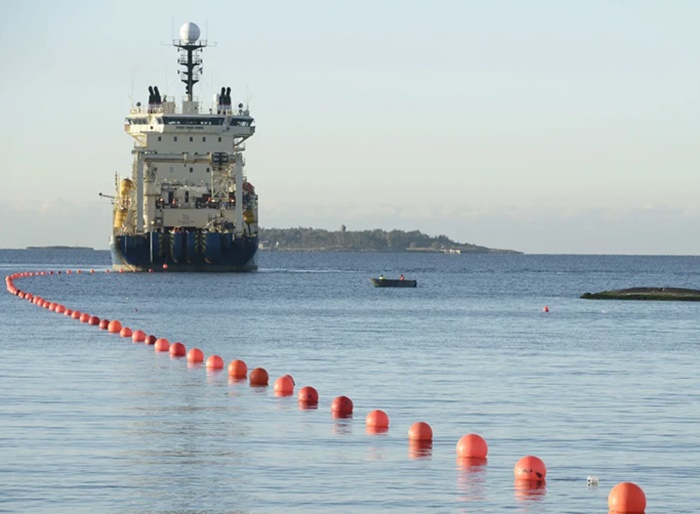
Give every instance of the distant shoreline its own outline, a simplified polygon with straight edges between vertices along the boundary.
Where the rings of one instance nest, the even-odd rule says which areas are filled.
[[[75,246],[55,245],[53,246],[30,246],[26,247],[26,250],[87,250],[94,251],[95,249],[91,247]]]

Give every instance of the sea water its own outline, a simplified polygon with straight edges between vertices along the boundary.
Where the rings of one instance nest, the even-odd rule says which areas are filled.
[[[305,512],[470,512],[584,513],[607,512],[607,494],[618,482],[631,481],[642,487],[648,498],[647,513],[695,513],[700,503],[699,304],[691,302],[590,301],[578,299],[583,292],[638,286],[700,287],[700,257],[673,257],[261,252],[257,274],[108,273],[108,252],[59,250],[0,250],[0,270],[5,275],[19,271],[63,270],[63,274],[17,279],[16,287],[88,313],[223,357],[227,363],[236,357],[270,372],[270,386],[264,389],[229,380],[226,372],[209,372],[146,346],[38,307],[4,292],[0,296],[0,512],[225,512],[248,513]],[[513,466],[525,455],[539,456],[548,467],[545,487],[522,490],[513,483]],[[317,409],[301,409],[295,397],[275,397],[271,384],[284,373],[293,375],[297,387],[315,386],[321,398]],[[479,433],[489,444],[488,462],[471,466],[456,461],[456,442],[466,433]],[[408,429],[417,421],[429,422],[434,434],[432,445],[417,451],[408,444]],[[417,289],[372,288],[368,278],[381,274],[392,279],[401,274],[418,281]],[[384,409],[391,421],[386,434],[368,434],[363,419],[372,409]],[[352,398],[355,408],[352,418],[333,419],[329,403],[340,394]]]

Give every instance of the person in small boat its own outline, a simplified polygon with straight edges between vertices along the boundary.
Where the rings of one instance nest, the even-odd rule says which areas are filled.
[[[400,281],[403,281],[404,280],[404,276],[402,273],[399,278]]]
[[[384,278],[383,274],[380,274],[379,276],[379,280],[384,280]]]

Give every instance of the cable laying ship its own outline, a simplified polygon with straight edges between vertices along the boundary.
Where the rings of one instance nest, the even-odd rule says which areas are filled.
[[[110,245],[114,269],[141,271],[166,269],[170,271],[253,271],[257,269],[258,231],[258,199],[253,186],[244,175],[244,142],[255,133],[254,120],[242,103],[232,110],[230,87],[222,88],[215,98],[216,109],[205,113],[200,112],[200,105],[193,95],[193,86],[198,82],[202,67],[201,50],[207,46],[207,40],[199,40],[200,30],[194,23],[187,23],[180,28],[180,40],[173,40],[173,46],[179,49],[180,78],[186,87],[180,110],[176,111],[175,100],[160,94],[158,87],[149,87],[149,99],[146,109],[138,102],[126,119],[125,130],[134,140],[132,178],[116,179],[117,193],[113,200],[113,232]]]

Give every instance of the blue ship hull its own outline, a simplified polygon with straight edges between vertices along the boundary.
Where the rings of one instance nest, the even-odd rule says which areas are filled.
[[[114,236],[110,244],[113,266],[114,270],[141,271],[159,271],[206,272],[257,271],[257,262],[258,236],[246,237],[234,239],[231,233],[202,232],[177,232],[173,233],[151,232],[141,236],[131,235]]]

